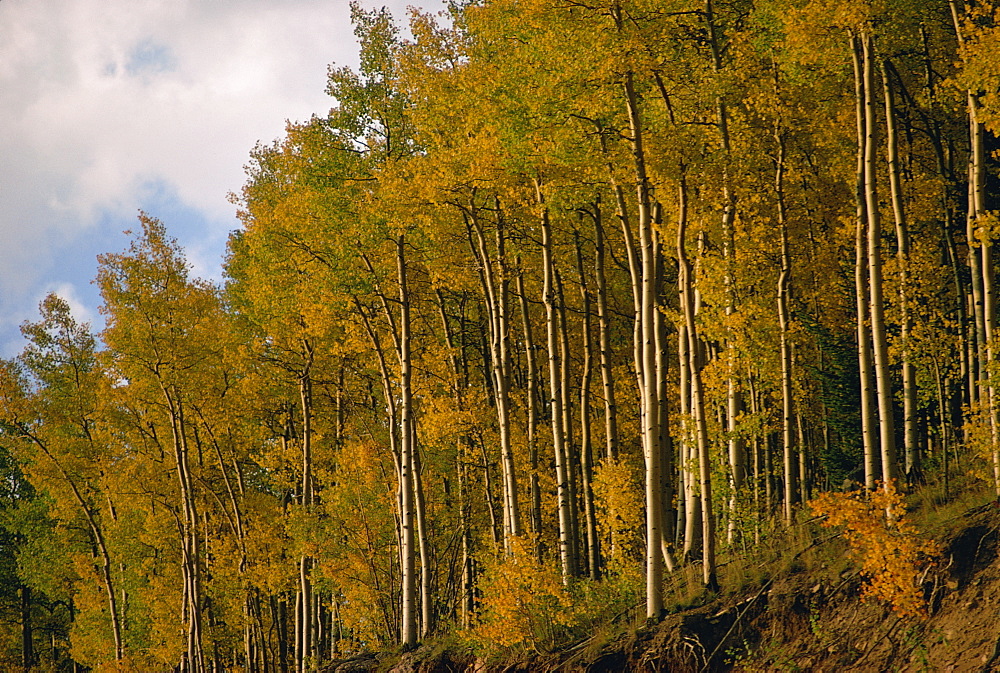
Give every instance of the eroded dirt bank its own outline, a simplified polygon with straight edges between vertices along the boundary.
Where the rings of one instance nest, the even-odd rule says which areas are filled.
[[[947,672],[1000,671],[1000,560],[998,554],[1000,507],[993,502],[960,512],[936,537],[942,551],[941,563],[924,576],[924,589],[931,611],[927,619],[897,617],[885,604],[861,598],[863,580],[849,562],[843,561],[845,546],[833,535],[804,550],[812,564],[795,561],[786,572],[768,578],[737,594],[667,616],[659,625],[598,642],[593,638],[559,652],[502,662],[486,662],[465,653],[429,646],[403,656],[365,655],[328,664],[323,673],[391,671],[400,673],[562,671],[660,671],[704,673],[722,671],[936,671]]]

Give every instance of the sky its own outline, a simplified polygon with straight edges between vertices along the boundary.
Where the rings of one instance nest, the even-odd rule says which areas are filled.
[[[98,253],[126,250],[140,210],[162,220],[186,251],[195,276],[220,281],[227,235],[239,225],[228,195],[242,187],[250,151],[258,142],[269,143],[283,135],[286,123],[324,114],[335,103],[324,93],[328,65],[356,67],[358,47],[351,27],[349,0],[0,0],[0,357],[9,358],[21,352],[20,323],[38,318],[38,303],[51,291],[67,299],[77,318],[101,329],[100,298],[94,283]],[[437,12],[441,0],[361,0],[364,8],[386,7],[404,24],[410,3]]]

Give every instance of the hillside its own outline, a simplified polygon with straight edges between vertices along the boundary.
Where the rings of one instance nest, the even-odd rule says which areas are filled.
[[[910,499],[928,498],[922,505],[936,511],[912,513],[930,528],[940,551],[939,562],[922,578],[928,616],[910,619],[895,615],[886,603],[861,597],[865,580],[847,557],[843,539],[818,528],[811,543],[800,529],[793,543],[762,562],[769,571],[741,591],[713,598],[698,607],[678,608],[655,627],[636,627],[616,636],[598,633],[554,653],[517,656],[510,652],[490,662],[463,652],[461,647],[442,650],[441,644],[432,644],[407,655],[366,655],[332,663],[320,669],[326,673],[387,670],[402,673],[433,673],[463,670],[481,672],[575,671],[592,673],[622,671],[668,671],[677,673],[795,671],[884,671],[985,672],[1000,670],[1000,621],[996,607],[1000,604],[1000,505],[981,493],[943,504],[924,492]]]
[[[748,667],[881,668],[927,656],[932,667],[990,653],[995,637],[972,605],[990,605],[995,524],[986,502],[1000,497],[1000,332],[995,239],[1000,242],[1000,3],[833,0],[483,0],[451,3],[446,17],[413,12],[408,36],[387,10],[353,9],[360,67],[328,70],[333,108],[254,148],[236,202],[241,227],[230,236],[223,284],[194,278],[186,252],[153,213],[142,213],[128,249],[100,255],[97,279],[105,325],[98,335],[57,295],[44,298],[20,356],[0,363],[0,637],[0,666],[159,671],[313,672],[332,659],[398,651],[435,661],[437,651],[530,669],[558,666],[705,668],[729,660]],[[933,616],[922,623],[926,590]]]

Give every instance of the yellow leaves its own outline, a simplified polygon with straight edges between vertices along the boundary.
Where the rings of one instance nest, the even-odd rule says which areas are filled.
[[[996,211],[989,211],[977,217],[975,231],[975,237],[977,244],[988,243],[1000,239],[1000,217]]]
[[[644,492],[639,479],[638,468],[631,460],[604,461],[595,471],[593,482],[595,502],[599,513],[598,526],[603,536],[609,536],[612,541],[610,552],[612,562],[618,565],[640,549],[642,542],[641,534],[644,524]]]
[[[926,616],[926,608],[920,583],[927,569],[933,565],[939,553],[934,542],[922,538],[917,530],[906,518],[906,508],[901,494],[891,485],[887,488],[878,487],[874,492],[824,493],[809,503],[815,515],[826,517],[822,525],[830,527],[843,527],[843,534],[855,559],[861,563],[861,573],[869,579],[863,595],[888,602],[893,610],[902,617]]]
[[[983,3],[978,6],[972,4],[962,26],[964,40],[959,49],[962,60],[961,70],[956,79],[959,86],[969,90],[977,96],[978,110],[978,119],[990,130],[995,133],[1000,131],[1000,28],[997,24],[995,3]]]
[[[505,647],[525,647],[535,649],[550,649],[555,643],[558,627],[571,625],[575,618],[571,596],[563,584],[558,571],[538,561],[535,555],[535,542],[526,536],[512,538],[510,554],[502,554],[488,565],[480,584],[482,595],[482,610],[479,621],[472,631],[471,637],[485,645]]]

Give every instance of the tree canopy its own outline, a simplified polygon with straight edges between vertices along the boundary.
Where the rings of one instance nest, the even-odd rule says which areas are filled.
[[[663,617],[665,579],[693,565],[706,591],[720,589],[719,559],[764,551],[821,492],[859,491],[843,500],[824,494],[817,507],[859,517],[885,513],[886,525],[905,532],[898,495],[922,483],[973,473],[1000,497],[994,234],[998,234],[998,28],[995,4],[758,0],[604,0],[600,1],[486,0],[452,4],[443,16],[412,11],[408,39],[388,12],[352,7],[361,67],[329,69],[331,109],[252,149],[221,287],[192,277],[182,249],[155,216],[142,213],[129,250],[101,255],[98,275],[107,327],[96,335],[56,295],[44,299],[39,321],[23,325],[27,348],[0,368],[0,611],[21,629],[0,638],[3,665],[73,662],[101,669],[310,671],[330,659],[461,632],[480,647],[553,648],[637,605],[649,621]],[[908,587],[906,614],[920,611]]]

